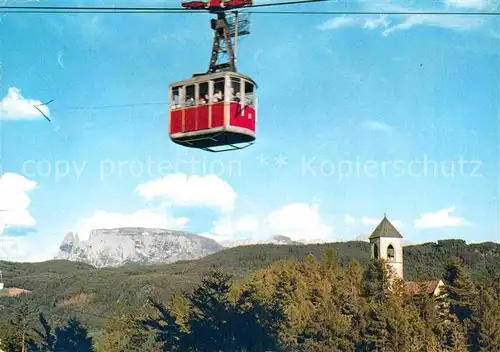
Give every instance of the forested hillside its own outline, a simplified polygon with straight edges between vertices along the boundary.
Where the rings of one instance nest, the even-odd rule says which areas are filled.
[[[42,310],[49,320],[56,324],[61,324],[74,314],[94,334],[99,334],[105,323],[104,317],[110,313],[118,302],[129,311],[140,309],[150,297],[162,302],[167,302],[174,292],[182,290],[190,291],[200,283],[202,275],[212,269],[218,269],[225,273],[233,276],[235,280],[241,280],[257,270],[266,268],[279,260],[288,259],[303,259],[309,254],[320,259],[327,248],[331,248],[338,258],[340,265],[345,267],[350,260],[356,260],[365,270],[369,263],[369,244],[364,242],[346,242],[311,245],[286,246],[272,245],[260,245],[231,248],[195,261],[178,262],[173,264],[144,266],[134,265],[116,268],[95,269],[88,265],[65,261],[53,261],[33,264],[0,262],[0,269],[3,273],[6,287],[16,287],[26,289],[33,293],[16,297],[0,297],[0,324],[6,324],[15,311],[19,309],[24,301],[32,324],[37,324],[38,319],[37,312]],[[500,272],[500,245],[495,243],[469,244],[459,240],[450,240],[407,247],[404,248],[405,272],[405,280],[412,281],[443,278],[446,261],[453,255],[459,256],[470,273],[472,278],[478,283],[484,282]]]
[[[391,274],[383,261],[371,261],[363,267],[354,258],[343,264],[330,248],[325,248],[320,258],[309,255],[301,260],[292,259],[278,262],[254,272],[243,280],[233,281],[230,276],[219,270],[209,270],[192,291],[176,295],[165,301],[154,299],[148,300],[135,310],[119,302],[114,302],[112,312],[106,316],[104,328],[99,335],[89,333],[88,328],[79,318],[55,321],[47,320],[43,312],[36,321],[28,319],[30,309],[27,302],[14,309],[9,325],[0,330],[1,348],[8,352],[20,352],[23,340],[29,352],[69,351],[92,352],[112,352],[135,351],[147,352],[174,351],[232,352],[255,351],[309,351],[313,352],[354,351],[415,352],[419,351],[450,352],[496,351],[500,350],[500,277],[498,273],[485,280],[474,278],[462,258],[453,256],[446,259],[441,275],[445,285],[435,297],[424,290],[416,294],[410,294],[401,280]]]

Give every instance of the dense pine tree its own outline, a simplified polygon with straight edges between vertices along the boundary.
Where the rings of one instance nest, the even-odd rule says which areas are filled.
[[[145,320],[147,317],[145,306],[143,310],[137,311],[130,311],[127,306],[123,307],[119,302],[115,302],[113,312],[107,316],[104,328],[102,334],[96,342],[96,352],[154,352],[158,350],[155,341],[155,336],[144,329],[141,319],[141,315]]]
[[[477,334],[477,346],[475,346],[480,352],[493,351],[500,351],[500,296],[496,295],[492,288],[489,290],[484,288],[480,291],[476,313],[477,330],[473,331]]]
[[[21,304],[17,310],[15,310],[9,320],[9,323],[3,332],[2,349],[6,352],[19,352],[26,351],[28,340],[30,339],[31,333],[30,327],[32,322],[31,317],[32,310],[29,307],[29,301],[25,300]]]
[[[30,338],[27,342],[29,347],[28,352],[65,352],[69,351],[76,352],[94,352],[95,350],[92,339],[88,335],[88,331],[86,327],[82,325],[80,321],[74,317],[70,318],[65,326],[55,328],[54,333],[52,333],[52,328],[47,321],[43,313],[40,313],[39,318],[44,331],[42,331],[35,329],[37,337]]]
[[[460,259],[453,257],[445,267],[444,283],[450,306],[450,313],[456,317],[459,321],[463,322],[472,316],[473,310],[477,302],[478,293],[473,281],[469,273]]]

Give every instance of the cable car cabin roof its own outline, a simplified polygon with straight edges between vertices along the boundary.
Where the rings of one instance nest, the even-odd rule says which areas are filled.
[[[193,84],[205,82],[210,80],[214,80],[226,77],[225,76],[242,78],[249,81],[254,84],[257,89],[258,87],[257,83],[249,76],[240,73],[234,72],[218,72],[214,73],[195,74],[190,78],[172,83],[169,85],[169,89],[177,86]]]

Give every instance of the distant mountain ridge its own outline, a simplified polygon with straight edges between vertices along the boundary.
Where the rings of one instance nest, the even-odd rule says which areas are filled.
[[[280,235],[276,235],[266,240],[254,240],[248,239],[240,240],[224,241],[218,242],[222,245],[227,248],[231,248],[241,246],[261,244],[266,244],[289,245],[301,245],[306,244],[302,242],[294,241],[290,238],[286,236]]]
[[[187,232],[154,228],[132,227],[124,228],[102,229],[92,230],[87,241],[80,240],[78,235],[71,232],[66,235],[60,246],[59,252],[55,259],[62,259],[86,263],[98,267],[115,267],[130,263],[151,264],[165,264],[181,260],[190,260],[199,259],[207,255],[215,253],[224,248],[214,240]]]

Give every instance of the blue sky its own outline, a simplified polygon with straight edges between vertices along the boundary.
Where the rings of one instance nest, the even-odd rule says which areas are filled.
[[[298,240],[345,240],[370,233],[386,212],[408,241],[419,242],[454,237],[473,242],[499,240],[499,24],[494,17],[438,16],[343,16],[252,15],[252,34],[239,42],[239,70],[258,81],[259,113],[256,144],[239,152],[213,154],[179,147],[168,138],[168,84],[207,70],[212,38],[208,15],[176,14],[3,14],[0,34],[2,70],[0,93],[1,144],[0,217],[1,258],[13,260],[40,260],[52,257],[67,231],[77,231],[83,239],[93,227],[138,226],[181,228],[223,241],[261,240],[280,233]],[[494,10],[492,3],[475,0],[450,1],[436,2],[364,2],[296,5],[285,10],[444,10],[463,11]],[[52,100],[48,107],[50,124],[31,105]],[[68,2],[40,1],[25,4],[64,5]],[[103,106],[133,104],[109,109]],[[78,4],[100,5],[96,1]]]

